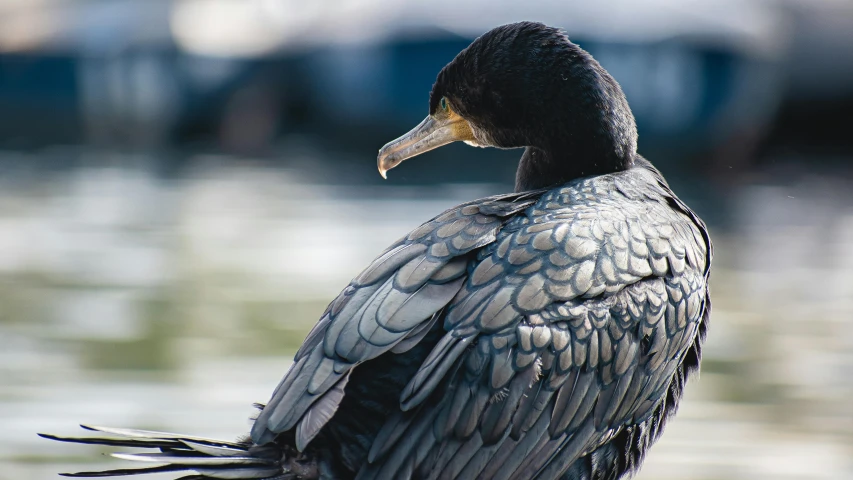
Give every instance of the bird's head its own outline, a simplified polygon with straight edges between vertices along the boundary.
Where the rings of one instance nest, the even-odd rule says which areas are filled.
[[[633,116],[619,85],[589,54],[571,42],[561,30],[531,21],[496,27],[475,40],[440,71],[430,94],[429,115],[411,131],[384,146],[379,152],[378,167],[382,175],[407,159],[455,141],[463,141],[474,146],[506,148],[532,147],[544,152],[551,162],[596,163],[578,172],[588,174],[623,168],[630,164],[636,151],[636,129]]]

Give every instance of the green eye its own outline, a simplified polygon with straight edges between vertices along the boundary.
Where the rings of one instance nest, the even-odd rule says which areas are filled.
[[[440,101],[440,106],[442,110],[446,112],[448,111],[448,107],[446,97],[442,97]]]

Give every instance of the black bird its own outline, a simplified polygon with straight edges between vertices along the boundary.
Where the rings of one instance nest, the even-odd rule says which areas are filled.
[[[441,70],[431,91],[428,116],[419,126],[381,149],[377,164],[382,175],[406,159],[453,141],[502,148],[525,148],[518,167],[515,193],[479,199],[447,210],[392,244],[335,298],[296,354],[294,363],[259,414],[247,438],[230,442],[143,431],[89,427],[110,437],[52,438],[66,441],[158,449],[158,453],[120,454],[120,458],[161,463],[153,468],[68,475],[86,477],[173,471],[195,472],[182,479],[552,479],[617,479],[636,470],[679,404],[688,375],[698,368],[710,310],[708,281],[712,250],[706,226],[671,190],[660,173],[636,152],[635,121],[619,85],[588,53],[569,41],[562,31],[537,23],[524,22],[497,27],[480,37]]]

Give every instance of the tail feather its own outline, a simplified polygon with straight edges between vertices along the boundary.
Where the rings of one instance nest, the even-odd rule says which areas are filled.
[[[163,463],[170,462],[179,463],[186,466],[202,466],[204,467],[226,465],[230,466],[237,465],[275,465],[276,462],[255,457],[247,456],[184,456],[178,452],[170,453],[148,453],[144,454],[130,453],[115,453],[111,454],[112,457],[125,460],[142,462],[157,463]]]
[[[223,446],[239,449],[245,449],[245,444],[193,436],[164,432],[124,428],[105,427],[85,425],[79,425],[86,430],[118,435],[123,437],[145,439],[172,440],[187,440],[205,444]]]
[[[59,475],[64,477],[81,478],[111,477],[137,475],[155,473],[174,472],[184,470],[183,468],[177,468],[174,466],[169,465],[156,467],[129,469],[118,469],[95,472],[59,473]],[[204,479],[208,477],[200,477]]]
[[[81,425],[86,430],[102,433],[109,436],[69,437],[46,434],[38,434],[43,438],[66,442],[160,450],[155,452],[133,453],[112,453],[113,457],[134,462],[157,463],[162,465],[138,468],[127,468],[95,472],[84,472],[61,474],[66,477],[85,478],[126,476],[168,472],[195,472],[178,480],[222,479],[227,480],[286,480],[298,478],[283,466],[283,455],[276,445],[256,446],[249,442],[237,443],[199,437],[143,430],[98,427]]]

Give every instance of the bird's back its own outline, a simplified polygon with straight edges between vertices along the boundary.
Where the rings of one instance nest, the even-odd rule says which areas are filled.
[[[390,248],[335,300],[298,355],[296,364],[253,428],[256,440],[282,434],[325,457],[342,472],[360,471],[359,478],[475,478],[555,478],[570,471],[569,478],[589,478],[594,471],[611,471],[614,478],[638,465],[678,401],[687,373],[698,365],[699,347],[708,310],[707,285],[710,248],[702,223],[675,197],[654,169],[643,162],[629,171],[578,180],[553,190],[484,199],[453,208],[422,226]]]

